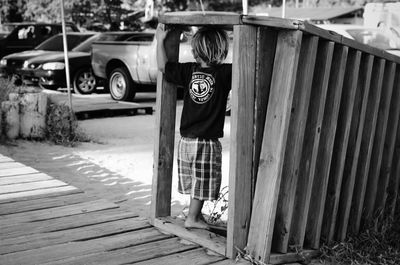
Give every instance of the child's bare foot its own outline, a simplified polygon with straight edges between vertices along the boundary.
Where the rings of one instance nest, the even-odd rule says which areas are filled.
[[[209,228],[207,223],[205,221],[201,220],[200,219],[196,221],[197,220],[192,220],[188,218],[187,218],[184,224],[185,228],[190,229],[207,229]]]

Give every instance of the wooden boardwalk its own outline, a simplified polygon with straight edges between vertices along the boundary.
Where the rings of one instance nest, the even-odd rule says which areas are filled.
[[[163,233],[151,226],[147,220],[133,213],[122,209],[117,205],[104,199],[88,196],[85,192],[25,165],[0,154],[0,265],[7,265],[46,265],[69,264],[73,265],[86,264],[106,265],[129,264],[153,264],[171,265],[212,264],[219,265],[238,264],[219,255],[170,234]]]

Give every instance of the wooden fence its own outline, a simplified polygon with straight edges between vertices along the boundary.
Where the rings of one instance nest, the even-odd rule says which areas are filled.
[[[400,58],[381,50],[364,45],[301,21],[257,16],[241,16],[232,14],[208,12],[204,13],[168,13],[160,19],[164,23],[174,25],[214,25],[234,28],[230,162],[228,230],[226,240],[215,237],[208,241],[200,235],[192,236],[175,225],[168,230],[183,235],[233,258],[239,249],[246,249],[251,256],[265,263],[276,263],[289,262],[301,259],[301,255],[296,254],[296,249],[303,249],[303,254],[313,253],[323,244],[335,240],[342,241],[350,234],[357,234],[371,222],[384,213],[393,214],[398,194],[400,177]],[[157,100],[157,136],[155,145],[152,214],[153,224],[164,229],[174,220],[170,218],[171,184],[174,147],[176,96],[176,89],[164,80],[161,73],[158,79]],[[169,60],[178,60],[179,50],[179,36],[172,34],[166,42]]]

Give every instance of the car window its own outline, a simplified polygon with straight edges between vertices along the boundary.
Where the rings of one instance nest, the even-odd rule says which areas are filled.
[[[395,49],[400,49],[400,38],[399,38],[393,34],[386,32],[382,30],[368,29],[350,29],[346,31],[355,39],[355,40],[368,45],[378,48],[386,50]]]
[[[132,36],[126,39],[126,41],[135,41],[146,42],[150,42],[154,39],[154,35],[144,35],[140,34],[138,35]]]
[[[20,26],[18,27],[10,34],[9,39],[12,40],[25,40],[32,39],[35,35],[35,27],[32,25],[23,25],[25,26]]]
[[[44,42],[35,48],[37,50],[59,51],[63,51],[63,39],[61,34],[54,36]],[[88,34],[89,35],[67,35],[67,40],[68,50],[72,50],[75,47],[80,43],[91,36],[93,36]]]
[[[97,34],[87,39],[83,42],[78,45],[74,48],[73,47],[73,51],[82,52],[90,52],[93,42],[98,40],[101,36],[100,34]]]

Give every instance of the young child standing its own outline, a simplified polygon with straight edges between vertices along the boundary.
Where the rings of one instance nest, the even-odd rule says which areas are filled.
[[[159,24],[156,32],[157,44],[157,61],[159,70],[164,73],[167,81],[183,87],[184,89],[183,106],[180,129],[181,138],[178,145],[178,170],[179,180],[178,191],[183,194],[190,194],[190,201],[189,212],[185,222],[185,228],[194,228],[207,229],[208,227],[201,212],[205,200],[214,200],[218,198],[221,182],[221,172],[222,150],[219,138],[223,137],[223,129],[227,99],[231,86],[231,64],[224,64],[223,62],[228,54],[229,44],[227,33],[222,29],[204,27],[199,29],[194,35],[191,42],[192,50],[196,63],[186,63],[168,62],[164,45],[164,41],[168,33],[163,24]]]

